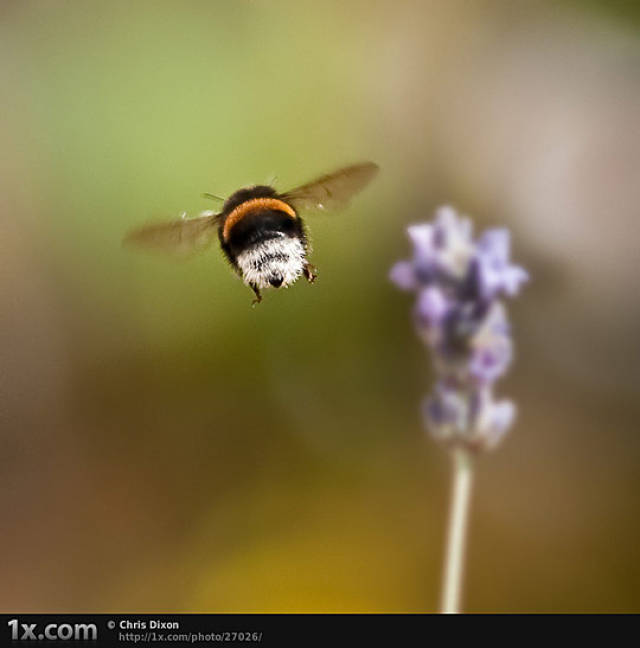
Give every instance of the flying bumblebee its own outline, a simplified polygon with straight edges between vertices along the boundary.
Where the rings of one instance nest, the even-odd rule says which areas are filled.
[[[222,251],[236,272],[255,294],[254,304],[262,300],[261,289],[287,287],[303,275],[310,284],[316,279],[316,270],[307,260],[308,245],[305,227],[299,212],[306,210],[327,210],[345,207],[352,196],[364,188],[378,172],[378,166],[370,161],[343,168],[285,193],[280,194],[270,185],[258,185],[238,190],[225,200],[220,213],[205,212],[198,217],[148,225],[134,230],[125,237],[125,242],[179,256],[186,256],[206,248],[217,234]]]

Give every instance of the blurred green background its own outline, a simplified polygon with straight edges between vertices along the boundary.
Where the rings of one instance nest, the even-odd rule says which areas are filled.
[[[506,223],[513,231],[514,258],[532,271],[533,281],[511,307],[518,359],[497,393],[518,400],[519,420],[501,448],[480,461],[472,507],[465,610],[476,612],[640,612],[640,435],[640,309],[637,284],[640,135],[640,44],[637,12],[630,3],[578,2],[164,1],[4,1],[0,6],[0,270],[1,312],[0,403],[1,607],[4,611],[255,612],[420,612],[437,610],[449,483],[448,458],[422,431],[418,404],[433,382],[429,362],[410,327],[410,296],[397,292],[386,279],[391,264],[409,253],[404,228],[446,201],[475,216],[477,228]],[[283,190],[352,161],[375,160],[383,171],[346,213],[308,218],[320,280],[270,294],[258,308],[215,249],[186,264],[121,249],[126,230],[150,219],[211,208],[200,192],[223,194],[275,177]]]

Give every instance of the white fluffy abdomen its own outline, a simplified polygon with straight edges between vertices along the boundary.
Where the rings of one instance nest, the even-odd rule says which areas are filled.
[[[244,282],[248,285],[253,285],[260,289],[274,286],[273,280],[282,279],[281,287],[285,287],[296,281],[303,273],[306,260],[306,252],[301,240],[281,234],[278,238],[270,239],[254,245],[237,256],[237,263],[242,273]]]

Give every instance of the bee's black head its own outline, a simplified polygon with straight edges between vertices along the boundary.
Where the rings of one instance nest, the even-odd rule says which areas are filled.
[[[223,214],[227,215],[234,209],[241,204],[249,200],[256,198],[276,197],[277,193],[273,187],[262,185],[257,185],[255,186],[241,189],[232,194],[225,202],[223,208]]]

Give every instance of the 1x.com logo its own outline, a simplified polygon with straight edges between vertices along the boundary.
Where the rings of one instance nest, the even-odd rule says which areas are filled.
[[[51,623],[45,625],[39,632],[37,623],[19,623],[19,619],[12,619],[7,622],[11,632],[11,640],[96,640],[97,638],[97,628],[96,624],[89,624],[77,623],[73,624],[65,623],[61,624]]]

